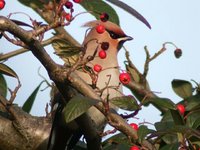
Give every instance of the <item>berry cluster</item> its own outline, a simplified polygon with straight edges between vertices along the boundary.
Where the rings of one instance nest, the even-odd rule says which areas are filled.
[[[1,10],[5,7],[5,3],[6,4],[4,0],[0,0],[0,10]]]
[[[70,9],[70,13],[66,13],[66,11],[63,15],[64,17],[67,21],[71,21],[72,19],[72,14],[74,11],[73,7],[73,3],[71,1],[67,1],[64,6],[68,9]],[[81,0],[73,0],[74,3],[81,3]]]
[[[109,43],[107,42],[102,42],[101,45],[101,49],[98,53],[99,58],[104,59],[107,57],[106,49],[107,51],[109,47]],[[105,26],[100,24],[95,27],[97,28],[95,28],[98,34],[103,34],[105,31]],[[102,22],[106,22],[108,20],[109,16],[107,13],[104,13],[100,14],[100,19]],[[95,64],[93,68],[94,71],[96,72],[100,72],[102,70],[102,66],[98,64]]]
[[[101,13],[100,15],[100,19],[103,23],[104,22],[108,21],[109,17],[110,16],[106,13]],[[96,31],[100,34],[104,33],[105,31],[105,27],[102,25],[100,24],[96,26]]]
[[[102,42],[101,45],[101,49],[98,53],[98,55],[101,59],[105,59],[107,56],[106,49],[107,51],[109,47],[109,43],[107,42]],[[127,84],[130,82],[131,78],[129,74],[124,72],[120,74],[119,77],[120,82],[126,85]],[[103,34],[106,30],[104,25],[102,24],[98,24],[95,29],[97,30],[95,31],[99,34]],[[103,22],[105,22],[109,20],[109,16],[108,14],[104,12],[105,13],[101,13],[99,18],[101,18],[99,19]],[[99,64],[95,64],[93,69],[95,70],[93,71],[99,72],[103,69],[102,68]]]

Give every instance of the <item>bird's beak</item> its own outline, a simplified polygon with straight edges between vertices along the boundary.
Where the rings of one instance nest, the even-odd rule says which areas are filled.
[[[119,43],[121,41],[125,41],[123,42],[132,40],[134,39],[130,36],[126,36],[124,37],[118,38]]]

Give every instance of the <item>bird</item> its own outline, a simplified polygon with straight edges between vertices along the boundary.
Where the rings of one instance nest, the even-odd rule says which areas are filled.
[[[109,95],[109,99],[116,97],[122,96],[122,86],[119,81],[120,69],[118,62],[117,54],[125,42],[134,39],[130,36],[127,36],[121,28],[117,25],[109,21],[103,22],[100,20],[96,20],[98,21],[92,21],[85,24],[84,27],[88,27],[91,28],[90,32],[88,33],[83,42],[82,46],[86,45],[87,49],[86,48],[84,57],[86,58],[93,55],[96,50],[96,54],[97,54],[102,50],[102,46],[100,45],[107,43],[109,49],[105,50],[107,55],[105,59],[103,59],[97,56],[95,56],[93,60],[88,62],[87,66],[91,67],[92,69],[96,63],[102,67],[102,71],[99,72],[98,75],[96,83],[96,87],[101,90],[104,89],[104,90],[101,94],[101,98],[104,99]],[[89,109],[89,113],[92,120],[96,120],[94,122],[100,127],[104,124],[105,120],[105,118],[103,114],[96,109],[95,108],[93,109]],[[92,85],[92,78],[86,73],[82,71],[77,71],[77,74],[85,81],[90,85]],[[96,27],[100,25],[104,27],[105,27],[105,32],[104,32],[100,34],[96,31]],[[96,116],[98,116],[98,120],[97,118]]]
[[[117,55],[119,51],[125,42],[134,39],[130,36],[126,35],[122,29],[116,24],[112,22],[108,21],[94,20],[96,21],[90,21],[83,25],[89,29],[86,35],[82,44],[82,48],[83,60],[88,60],[84,66],[74,71],[75,73],[79,75],[81,79],[82,79],[94,89],[96,93],[100,96],[102,100],[108,100],[117,97],[122,96],[122,86],[119,79],[120,72],[120,68],[118,62]],[[106,119],[104,115],[100,111],[94,107],[90,107],[86,114],[90,117],[90,118],[98,129],[101,130],[105,127],[106,123]],[[69,133],[64,131],[65,126],[59,124],[58,122],[64,122],[58,120],[63,118],[60,116],[56,117],[55,115],[54,120],[58,126],[61,126],[61,128],[57,128],[52,126],[51,134],[49,140],[48,146],[47,150],[55,150],[57,147],[55,142],[56,140],[55,138],[63,139],[63,137],[57,136],[52,134],[57,134],[55,129],[58,129],[60,133],[67,134]],[[67,147],[67,143],[62,147],[57,139],[57,145],[59,145],[59,150],[63,150]],[[106,58],[101,58],[98,53],[103,50],[106,54]],[[98,32],[97,27],[99,26],[103,27],[105,30],[101,33]],[[64,106],[57,107],[57,112],[61,112]],[[96,65],[100,67],[100,70],[94,70]],[[80,132],[76,132],[75,130],[71,132],[78,133],[79,138],[81,136]],[[68,134],[63,136],[66,138],[69,138]],[[114,106],[110,106],[116,109],[118,108]],[[61,113],[58,114],[61,115]],[[67,142],[69,141],[64,141]]]

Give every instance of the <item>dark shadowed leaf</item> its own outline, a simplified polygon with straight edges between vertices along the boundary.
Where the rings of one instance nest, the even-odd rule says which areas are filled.
[[[162,138],[163,141],[168,144],[172,144],[178,142],[178,138],[177,133],[172,134],[174,133],[165,133],[165,134]]]
[[[200,108],[200,94],[198,94],[193,96],[192,96],[188,98],[187,99],[188,102],[186,106],[186,110],[189,111],[194,110]]]
[[[162,108],[163,107],[164,108],[171,109],[175,109],[175,105],[170,99],[164,98],[152,98],[148,100],[153,103]]]
[[[192,96],[192,84],[189,82],[184,80],[174,79],[172,82],[172,87],[175,93],[179,96],[184,99],[189,97]]]
[[[105,12],[109,15],[109,21],[110,21],[119,25],[119,19],[117,14],[115,10],[109,5],[105,2],[101,0],[83,0],[81,3],[82,6],[93,15],[94,15],[94,16],[98,21],[99,19],[100,13]]]
[[[140,108],[135,98],[131,96],[124,96],[120,97],[116,97],[111,99],[110,102],[117,106],[118,107],[125,110],[132,111],[136,110]]]
[[[75,147],[74,146],[74,150],[87,150],[86,145],[86,143],[80,140],[79,140]]]
[[[160,136],[165,143],[169,144],[173,144],[179,141],[180,141],[181,138],[181,141],[183,137],[182,133],[183,134],[188,138],[192,136],[197,137],[195,138],[200,138],[200,133],[198,131],[191,128],[187,126],[183,125],[175,125],[174,122],[157,122],[155,125],[155,126],[157,130],[157,134],[160,135]]]
[[[186,121],[187,126],[192,128],[195,129],[199,127],[200,125],[200,110],[196,111],[195,111],[188,114]]]
[[[0,63],[0,73],[3,74],[13,77],[18,78],[17,74],[9,67],[6,65],[2,63]]]
[[[168,122],[169,121],[173,121],[173,118],[172,118],[170,110],[169,110],[165,112],[163,116],[161,121],[164,122],[164,121]]]
[[[167,129],[173,128],[171,127],[174,126],[174,122],[172,121],[163,121],[161,122],[157,122],[155,123],[155,127],[157,131],[165,131]]]
[[[42,0],[44,1],[38,0],[18,0],[20,3],[24,5],[33,8],[31,9],[35,9],[42,8],[44,6],[42,5],[46,3],[50,0]]]
[[[142,125],[138,127],[140,128],[139,129],[137,133],[138,133],[138,138],[140,139],[138,139],[140,143],[142,142],[149,133],[153,132],[154,131],[150,129],[149,130],[147,126],[143,125]]]
[[[113,136],[112,136],[106,140],[104,141],[102,145],[104,150],[114,150],[112,149],[122,150],[129,149],[129,148],[131,144],[130,142],[124,134],[120,133],[118,134],[117,134]]]
[[[184,121],[183,118],[178,111],[179,110],[170,110],[172,118],[173,118],[175,125],[184,125]]]
[[[163,122],[159,122],[155,123],[155,127],[157,131],[157,133],[165,143],[170,144],[172,144],[178,141],[177,136],[177,134],[175,133],[169,133],[168,130],[172,129],[173,125],[174,127],[174,122],[172,121],[161,121]]]
[[[7,84],[5,79],[3,75],[1,73],[0,76],[0,94],[4,97],[6,97],[7,93]]]
[[[178,150],[179,146],[179,143],[173,143],[175,144],[166,145],[159,149],[162,150]]]
[[[26,27],[34,28],[32,26],[24,22],[17,20],[11,19],[11,21],[12,21],[16,24],[20,26],[28,26]]]
[[[98,103],[100,101],[93,99],[92,99],[88,97],[84,97],[80,95],[76,95],[78,96],[73,97],[68,103],[63,110],[64,115],[65,119],[65,120],[67,123],[75,119],[84,113],[92,106]]]
[[[30,113],[32,107],[35,100],[35,99],[40,87],[44,81],[42,81],[31,94],[23,105],[22,108],[25,112]]]
[[[193,136],[199,138],[200,138],[200,134],[198,130],[195,130],[187,126],[183,125],[177,125],[173,126],[173,128],[169,130],[166,131],[170,132],[174,132],[179,133],[186,134],[187,137]]]
[[[139,13],[134,9],[125,3],[121,1],[117,0],[108,0],[106,1],[110,2],[115,5],[123,9],[135,17],[142,22],[149,28],[151,29],[151,26],[145,18]]]

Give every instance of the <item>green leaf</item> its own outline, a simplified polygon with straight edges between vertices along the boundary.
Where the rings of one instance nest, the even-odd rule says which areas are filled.
[[[162,150],[178,150],[180,144],[178,143],[173,143],[175,144],[166,145],[159,149]]]
[[[184,121],[183,118],[177,110],[170,110],[173,120],[176,126],[177,125],[184,125]]]
[[[137,134],[138,132],[138,139],[140,143],[142,142],[149,133],[153,132],[154,131],[150,129],[149,130],[147,126],[143,125],[139,126],[139,128]]]
[[[4,97],[6,97],[7,93],[7,84],[5,79],[3,75],[1,73],[0,76],[0,94]]]
[[[165,112],[162,119],[161,120],[162,122],[166,121],[166,122],[170,121],[174,121],[173,120],[170,110],[169,110]]]
[[[161,107],[165,108],[170,109],[175,109],[175,105],[170,99],[164,98],[152,98],[148,100],[157,106],[163,108]]]
[[[133,62],[129,62],[128,64],[125,64],[127,72],[129,72],[131,76],[135,82],[139,83],[141,79],[140,80],[140,75],[136,69],[132,68],[129,64]]]
[[[200,138],[200,134],[198,130],[195,130],[191,128],[184,125],[177,125],[173,126],[173,128],[169,130],[166,131],[169,132],[173,132],[185,134],[185,137],[188,138],[192,136],[199,138]]]
[[[28,7],[30,7],[34,9],[36,9],[41,8],[39,9],[43,8],[43,4],[47,3],[49,0],[42,0],[44,1],[38,0],[18,0],[20,3]]]
[[[157,122],[155,123],[155,127],[157,131],[166,131],[168,129],[172,128],[174,126],[174,122],[172,121],[163,121],[161,122]]]
[[[150,29],[151,29],[151,26],[145,18],[139,13],[134,9],[125,3],[119,0],[106,0],[113,4],[123,9],[130,14],[135,17],[142,22]]]
[[[32,107],[35,100],[35,99],[40,87],[44,81],[42,81],[31,94],[25,102],[22,107],[22,108],[25,112],[30,113]]]
[[[2,63],[0,63],[0,73],[3,74],[13,77],[18,78],[17,74],[9,67],[6,65]]]
[[[80,140],[79,140],[77,144],[75,145],[74,149],[77,150],[87,150],[87,148],[85,147],[87,147],[85,142],[84,142]]]
[[[119,133],[117,134],[113,136],[112,136],[103,142],[102,146],[104,150],[111,150],[115,149],[120,150],[129,149],[131,144],[127,137],[127,135],[126,137],[123,133]]]
[[[65,63],[70,63],[67,65],[72,65],[77,61],[79,54],[81,51],[81,47],[77,47],[73,45],[68,41],[63,39],[57,39],[53,41],[52,45],[55,51],[55,54],[59,56]]]
[[[178,142],[178,138],[179,138],[181,137],[179,136],[180,137],[176,136],[178,135],[177,133],[185,134],[184,135],[185,138],[188,138],[192,136],[199,138],[200,138],[200,133],[198,131],[184,125],[174,125],[174,122],[157,122],[155,125],[155,126],[157,130],[157,134],[161,136],[164,142],[168,144],[172,144],[176,142]]]
[[[109,5],[105,2],[101,0],[83,0],[81,3],[82,6],[89,12],[98,20],[99,20],[100,13],[105,12],[109,15],[109,21],[110,21],[119,25],[119,19],[117,14],[115,10]]]
[[[200,110],[192,112],[187,115],[186,124],[187,126],[193,128],[193,129],[197,129],[200,125]]]
[[[168,144],[172,144],[178,141],[176,133],[172,133],[171,131],[171,134],[168,130],[172,129],[173,125],[174,127],[174,122],[172,121],[161,121],[163,122],[159,122],[155,123],[155,127],[157,131],[157,134],[160,135],[161,139],[166,143]]]
[[[200,94],[199,94],[192,96],[188,98],[187,97],[187,102],[188,102],[186,106],[186,110],[189,111],[194,110],[200,108]]]
[[[182,98],[185,99],[191,96],[192,96],[192,84],[190,82],[183,80],[176,79],[172,81],[172,87],[175,93]]]
[[[75,119],[84,113],[92,106],[98,103],[100,101],[98,100],[92,99],[88,97],[84,97],[80,95],[76,95],[78,96],[73,97],[68,103],[63,110],[63,112],[65,119],[66,123],[68,123],[73,120]]]
[[[163,141],[168,144],[172,144],[178,142],[178,138],[177,134],[173,133],[175,134],[171,133],[166,133],[162,138]]]
[[[111,99],[110,102],[120,108],[125,110],[132,111],[139,109],[140,109],[140,108],[135,98],[131,96],[124,96],[120,97],[116,97]]]
[[[105,146],[104,148],[103,146],[103,150],[126,150],[130,149],[130,146],[126,145],[128,144],[114,143],[110,143],[110,144]]]

